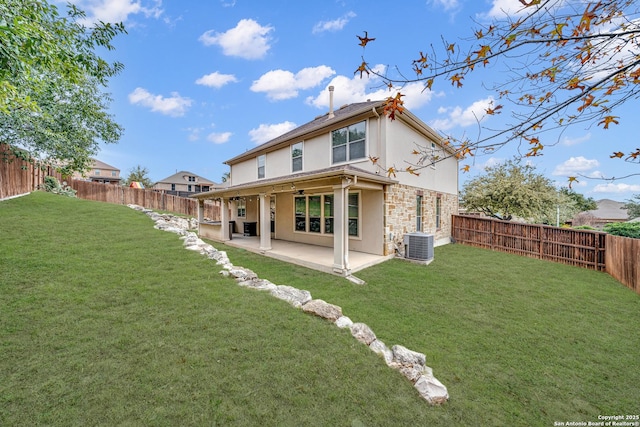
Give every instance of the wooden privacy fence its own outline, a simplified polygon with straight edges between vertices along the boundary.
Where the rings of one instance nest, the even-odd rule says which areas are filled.
[[[452,236],[455,242],[505,252],[568,264],[584,268],[605,271],[626,286],[640,294],[640,239],[632,239],[589,230],[568,229],[542,225],[524,224],[479,217],[452,215]]]
[[[635,291],[640,295],[640,239],[635,239],[626,237],[610,235],[606,235],[606,254],[605,258],[606,270],[611,276]]]
[[[96,183],[78,180],[70,180],[69,185],[77,191],[77,197],[85,199],[125,205],[133,204],[154,210],[167,211],[194,217],[198,218],[198,201],[194,199],[170,195],[163,192],[149,189],[140,189],[108,184]],[[204,217],[213,220],[220,220],[220,204],[213,201],[206,201],[204,205]]]
[[[542,225],[536,225],[510,222],[484,218],[453,215],[453,238],[457,242],[485,248],[568,264],[601,271],[605,270],[605,233],[588,230],[567,229]]]
[[[16,157],[12,154],[9,146],[5,144],[0,144],[0,199],[11,197],[31,192],[37,190],[44,182],[44,178],[49,175],[53,176],[60,179],[61,175],[52,168],[35,162],[34,163],[28,162]]]

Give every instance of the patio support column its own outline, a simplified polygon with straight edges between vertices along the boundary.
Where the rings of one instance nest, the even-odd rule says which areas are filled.
[[[229,199],[225,198],[220,198],[220,213],[221,227],[220,236],[221,240],[225,241],[230,240],[229,229],[229,211],[228,209]]]
[[[270,214],[270,194],[264,193],[259,193],[259,203],[260,245],[259,249],[262,251],[271,250]]]
[[[198,222],[201,223],[203,222],[204,218],[204,200],[202,199],[198,199]]]
[[[348,275],[350,270],[348,257],[349,247],[348,220],[348,193],[351,180],[343,177],[341,185],[333,186],[334,192],[334,256],[333,271],[344,275]]]

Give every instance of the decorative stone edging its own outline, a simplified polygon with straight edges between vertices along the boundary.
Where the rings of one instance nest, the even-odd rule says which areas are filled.
[[[349,317],[343,315],[341,307],[326,302],[320,299],[312,299],[311,292],[284,285],[276,285],[265,279],[261,279],[252,270],[232,265],[225,251],[220,251],[202,240],[194,232],[188,231],[197,228],[198,222],[193,218],[189,220],[169,214],[159,214],[151,210],[135,205],[126,205],[131,208],[143,212],[155,222],[154,228],[178,234],[183,241],[186,249],[196,251],[215,261],[222,266],[221,275],[234,278],[239,286],[268,292],[273,296],[280,299],[305,312],[331,321],[339,328],[349,328],[353,337],[381,356],[389,367],[397,370],[411,382],[422,397],[431,405],[440,405],[449,400],[447,388],[433,376],[432,368],[426,366],[426,356],[396,344],[389,349],[366,324],[353,322]]]

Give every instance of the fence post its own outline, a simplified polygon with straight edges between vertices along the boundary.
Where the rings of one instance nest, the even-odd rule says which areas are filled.
[[[490,245],[491,249],[494,250],[495,240],[495,220],[490,220],[491,226]]]
[[[544,247],[546,234],[545,233],[545,229],[543,225],[540,225],[539,230],[540,228],[539,234],[540,238],[539,239],[539,253],[540,259],[544,259]]]

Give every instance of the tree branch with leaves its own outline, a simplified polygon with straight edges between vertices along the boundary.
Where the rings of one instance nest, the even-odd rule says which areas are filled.
[[[28,150],[32,155],[62,168],[64,173],[87,169],[101,142],[116,143],[123,130],[108,113],[110,97],[102,91],[107,86],[109,78],[119,73],[124,68],[120,62],[108,63],[96,53],[98,48],[113,50],[112,39],[125,31],[124,25],[99,22],[89,28],[81,23],[85,16],[84,12],[69,3],[66,17],[60,15],[57,6],[44,0],[0,0],[0,142]]]
[[[365,55],[355,73],[378,76],[391,89],[396,89],[396,95],[387,99],[385,112],[392,121],[404,109],[401,101],[403,87],[409,83],[422,82],[426,90],[435,90],[438,85],[449,85],[462,90],[465,86],[465,77],[493,66],[508,67],[507,78],[488,87],[495,95],[493,103],[478,120],[510,110],[511,115],[500,128],[490,128],[483,125],[477,139],[447,135],[446,144],[454,148],[454,156],[462,160],[475,155],[494,152],[507,144],[517,144],[520,157],[535,157],[543,154],[545,148],[558,142],[557,132],[579,123],[594,124],[605,130],[620,123],[622,118],[615,113],[617,108],[640,95],[640,3],[630,0],[589,1],[543,0],[512,0],[522,5],[520,13],[477,26],[471,37],[458,43],[442,39],[440,45],[430,45],[426,51],[421,51],[406,70],[397,67],[383,71],[371,66]],[[611,153],[610,157],[640,164],[640,148],[620,148]],[[375,38],[365,33],[365,37],[357,36],[364,50]],[[569,176],[569,185],[578,180]]]

